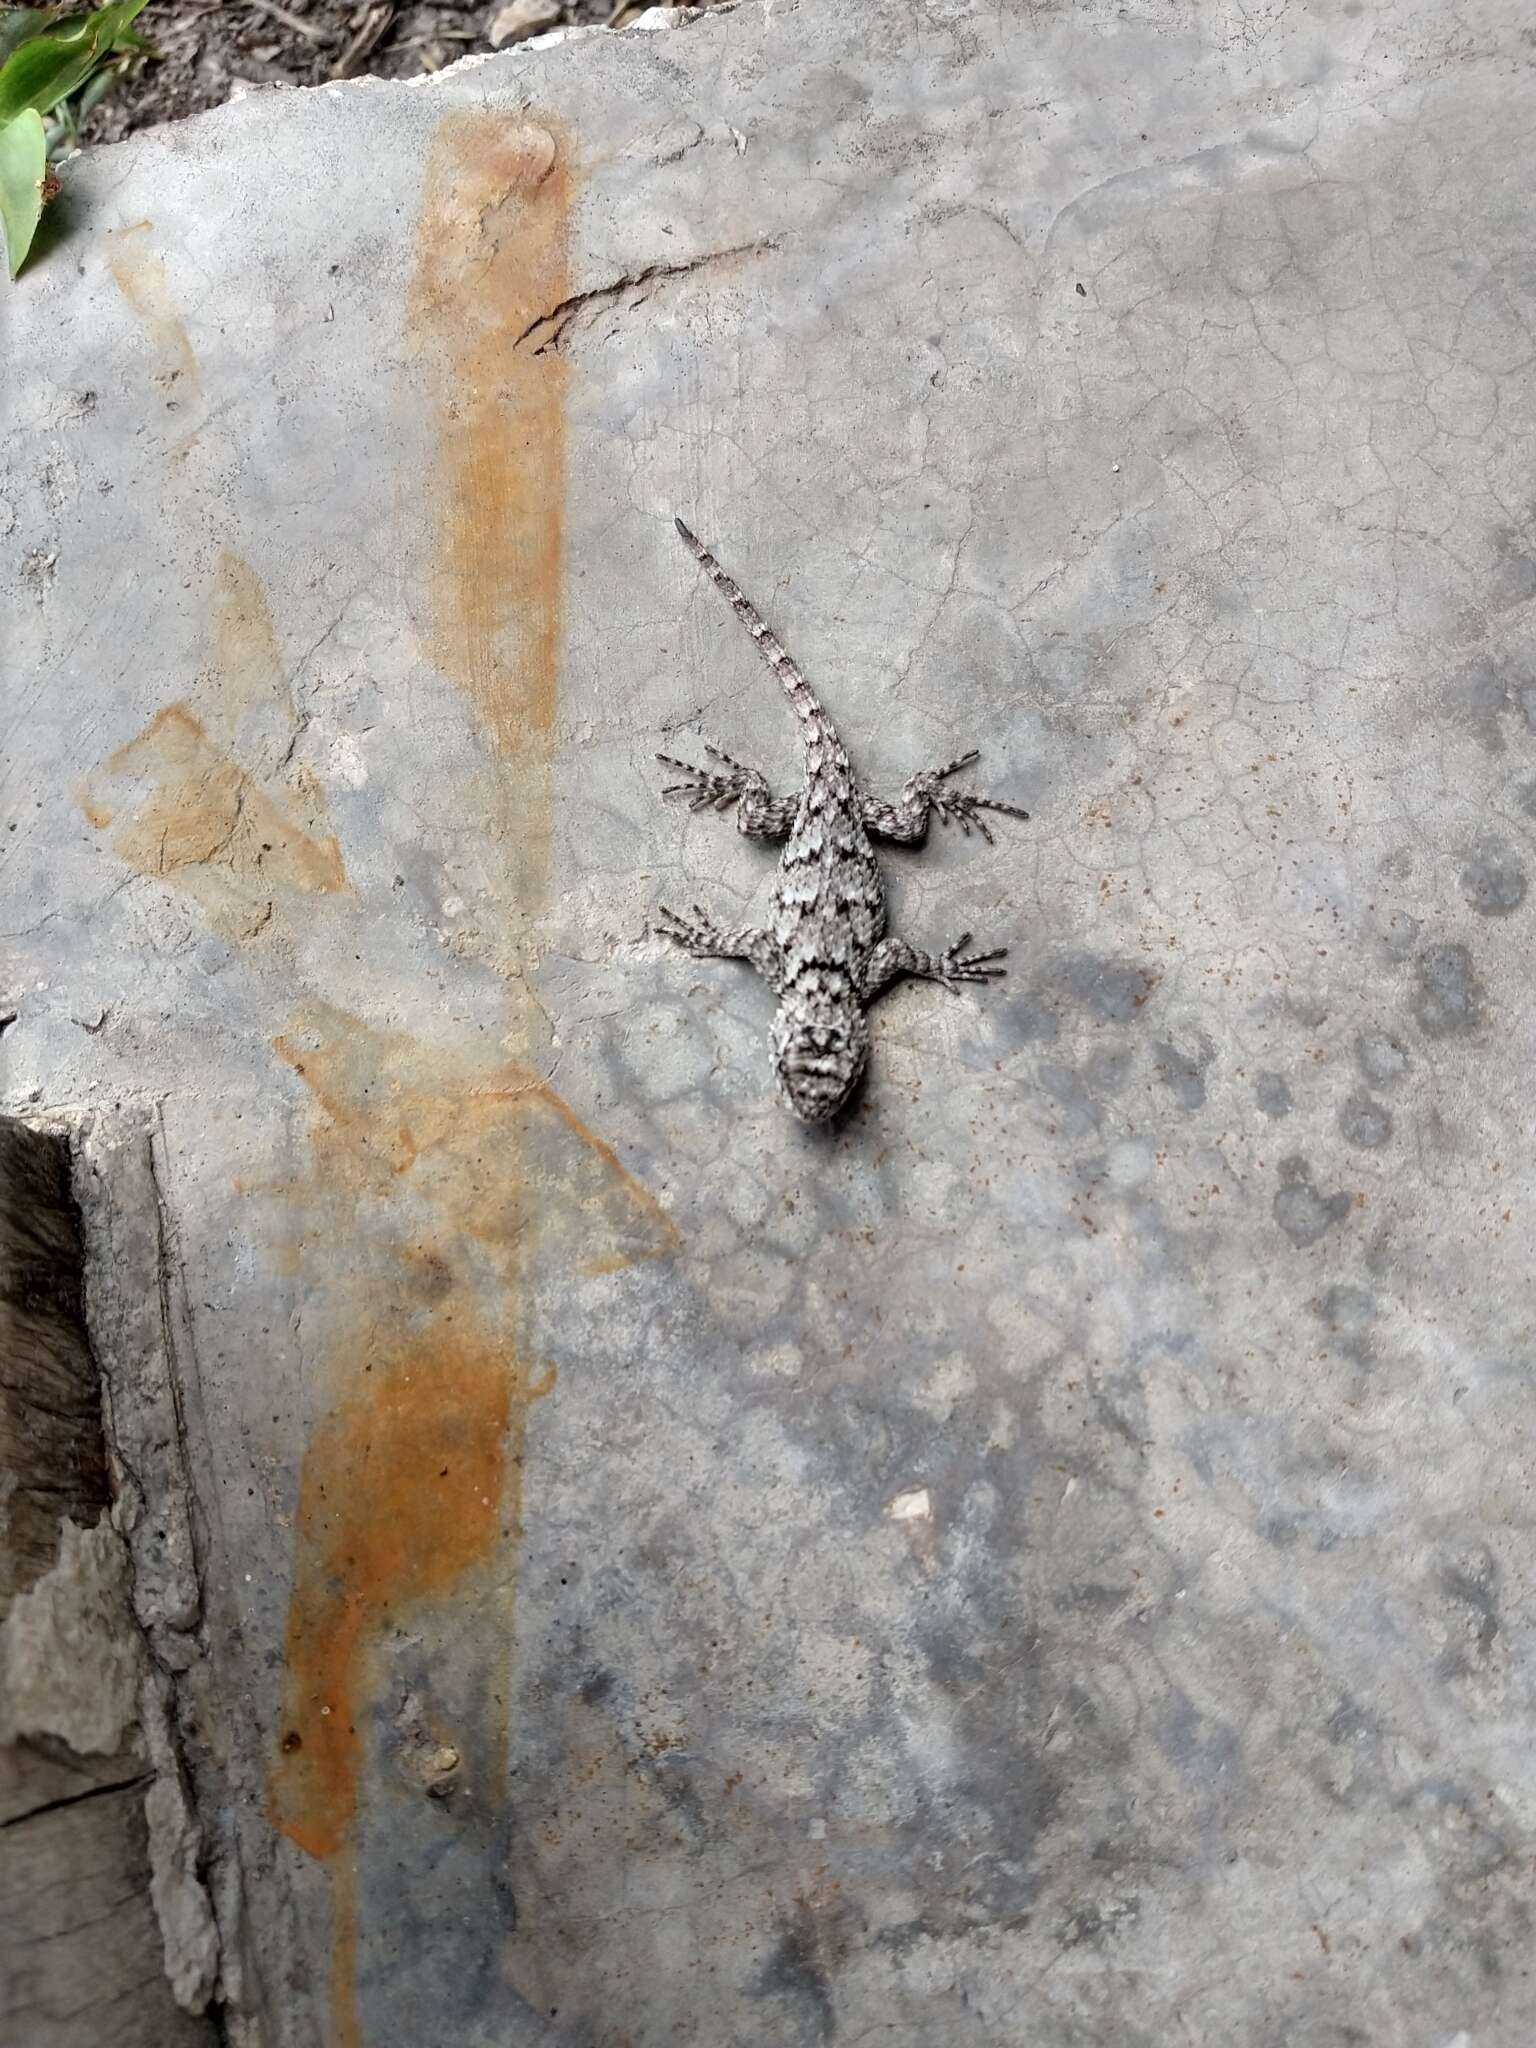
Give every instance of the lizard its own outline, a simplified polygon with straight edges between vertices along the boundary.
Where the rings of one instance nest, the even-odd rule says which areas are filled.
[[[655,930],[696,957],[744,958],[779,999],[770,1037],[780,1096],[795,1115],[807,1123],[824,1124],[847,1104],[867,1064],[870,1046],[867,1006],[901,975],[931,979],[950,987],[999,979],[1007,948],[969,953],[970,932],[936,956],[886,935],[886,889],[869,834],[908,844],[923,840],[932,814],[994,842],[984,812],[1027,818],[1029,814],[1013,804],[947,788],[948,779],[980,758],[975,750],[909,779],[897,802],[882,801],[862,791],[834,725],[806,679],[739,586],[680,517],[674,521],[683,542],[728,602],[781,684],[797,717],[804,746],[804,782],[797,794],[775,798],[762,774],[701,741],[714,767],[702,769],[663,753],[656,759],[685,778],[664,788],[663,796],[685,795],[693,810],[735,808],[738,828],[746,835],[784,842],[767,928],[720,925],[696,904],[689,919],[660,906]]]

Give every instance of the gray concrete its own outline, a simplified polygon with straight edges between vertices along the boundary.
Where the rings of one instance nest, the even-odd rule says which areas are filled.
[[[209,1650],[235,1707],[227,1766],[259,1981],[231,1995],[282,2044],[812,2044],[1520,2048],[1534,2037],[1531,1517],[1536,526],[1531,52],[1519,7],[774,5],[524,50],[422,84],[261,96],[74,167],[74,232],[10,297],[5,569],[27,592],[12,629],[9,1102],[37,1116],[152,1122],[184,1330]],[[787,709],[670,531],[677,510],[720,548],[816,679],[877,786],[979,742],[982,785],[1027,803],[1034,824],[889,859],[899,930],[928,945],[968,927],[1015,952],[1001,991],[893,993],[858,1116],[832,1139],[794,1127],[770,1096],[765,993],[742,969],[680,961],[646,934],[657,900],[760,910],[773,863],[722,820],[665,809],[652,749],[702,730],[787,784],[796,758]]]

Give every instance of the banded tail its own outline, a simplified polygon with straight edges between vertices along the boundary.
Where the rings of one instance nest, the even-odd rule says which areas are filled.
[[[841,755],[842,745],[830,720],[804,676],[736,582],[679,516],[674,520],[679,535],[716,586],[720,589],[783,687],[799,719],[811,734]]]

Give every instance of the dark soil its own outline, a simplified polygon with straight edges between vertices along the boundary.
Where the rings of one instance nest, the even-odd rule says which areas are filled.
[[[243,84],[282,83],[301,87],[364,74],[398,79],[438,70],[468,54],[490,50],[490,29],[506,0],[481,0],[475,5],[444,4],[444,0],[240,0],[152,0],[136,25],[160,54],[142,60],[118,82],[85,126],[86,141],[113,141],[142,128],[187,116],[224,102]],[[647,0],[562,0],[558,23],[620,26],[640,13]]]

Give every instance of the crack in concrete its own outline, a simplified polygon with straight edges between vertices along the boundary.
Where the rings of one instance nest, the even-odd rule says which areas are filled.
[[[561,352],[567,330],[575,319],[614,307],[630,310],[647,302],[659,288],[675,280],[717,268],[739,258],[779,250],[782,238],[769,236],[674,264],[656,263],[619,278],[609,284],[573,294],[529,323],[517,338],[513,348],[536,355]]]

